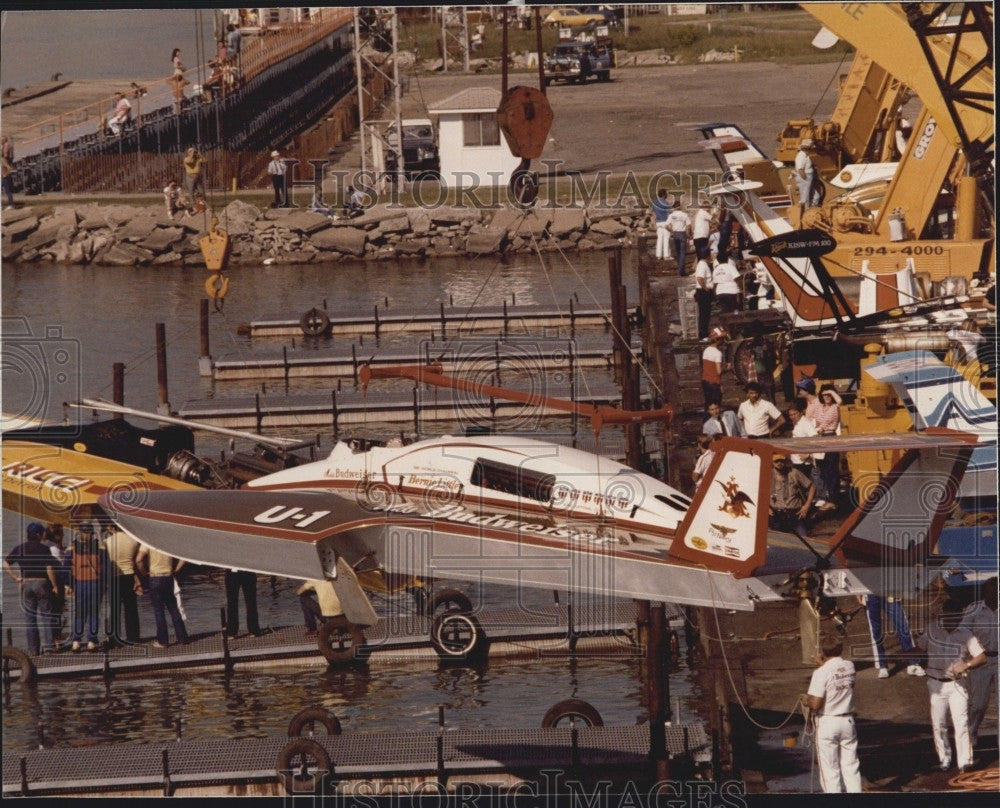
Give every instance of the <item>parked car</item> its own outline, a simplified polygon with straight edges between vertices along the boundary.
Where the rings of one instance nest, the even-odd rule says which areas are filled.
[[[544,19],[543,24],[549,27],[576,27],[583,26],[593,23],[602,25],[605,21],[605,16],[603,12],[582,12],[572,7],[559,7],[552,10]]]
[[[544,71],[544,80],[546,84],[556,81],[563,81],[583,84],[589,76],[596,76],[601,81],[609,81],[610,71],[614,64],[614,49],[610,38],[601,37],[594,41],[571,41],[558,43],[550,54],[546,56],[543,63]]]
[[[403,164],[401,170],[398,162],[399,138],[396,131],[396,123],[389,124],[383,136],[388,146],[385,157],[385,170],[390,173],[403,172],[407,179],[419,178],[423,176],[437,176],[440,170],[439,153],[432,122],[428,119],[405,119],[401,121],[403,133],[402,144]]]

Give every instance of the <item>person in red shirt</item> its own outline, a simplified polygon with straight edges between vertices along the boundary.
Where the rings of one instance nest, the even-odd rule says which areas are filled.
[[[710,344],[702,351],[702,362],[701,379],[706,408],[713,403],[721,405],[722,399],[721,374],[724,368],[724,358],[722,347],[729,334],[722,327],[715,327],[709,333]]]

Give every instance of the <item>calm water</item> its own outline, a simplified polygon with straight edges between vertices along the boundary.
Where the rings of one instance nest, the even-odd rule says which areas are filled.
[[[61,72],[64,79],[149,79],[167,74],[173,48],[180,47],[187,68],[196,66],[198,53],[214,53],[213,11],[173,10],[16,11],[3,13],[2,36],[2,87],[22,88],[29,84],[48,81],[52,73]]]
[[[45,745],[62,746],[130,740],[150,742],[174,738],[179,724],[187,738],[250,737],[284,733],[290,716],[307,704],[320,703],[336,712],[348,730],[367,732],[436,728],[438,706],[444,704],[449,728],[535,727],[554,702],[574,695],[594,703],[608,724],[630,725],[645,719],[639,662],[625,659],[551,660],[496,660],[480,668],[439,669],[432,661],[373,663],[369,669],[328,672],[324,666],[304,664],[260,670],[114,679],[107,687],[102,681],[44,682],[31,691],[15,687],[4,702],[4,751],[35,749],[40,721],[45,727]],[[4,326],[3,409],[60,420],[63,400],[109,395],[112,363],[126,365],[125,401],[132,407],[156,409],[154,323],[166,323],[170,396],[175,409],[187,399],[232,396],[237,388],[198,376],[198,313],[205,275],[204,270],[99,268],[40,265],[4,268],[2,283]],[[235,334],[238,324],[262,317],[295,317],[325,299],[331,312],[371,311],[375,304],[393,311],[437,311],[441,302],[457,306],[500,305],[505,300],[566,308],[571,295],[582,305],[608,304],[607,255],[595,254],[546,270],[530,260],[511,262],[448,260],[409,264],[253,267],[235,269],[223,312],[211,314],[213,355],[245,356],[283,344],[272,342],[264,349]],[[184,596],[190,632],[217,631],[224,594],[220,582],[202,574],[186,582]],[[301,624],[294,581],[260,579],[260,622],[272,626]],[[469,594],[485,606],[506,606],[522,596],[527,604],[550,605],[552,593],[490,589]],[[15,644],[24,646],[16,588],[6,576],[3,585],[4,627],[13,629]],[[671,690],[689,719],[698,700],[683,667],[672,677]],[[4,553],[23,535],[23,519],[4,510]],[[153,633],[151,608],[144,602],[140,608],[143,636]],[[398,431],[398,427],[371,423],[363,431],[375,434]],[[625,259],[631,302],[636,299],[634,271]],[[289,393],[316,388],[316,382],[301,381]],[[368,354],[390,346],[373,345],[369,339]],[[332,446],[331,436],[322,436],[324,448]]]

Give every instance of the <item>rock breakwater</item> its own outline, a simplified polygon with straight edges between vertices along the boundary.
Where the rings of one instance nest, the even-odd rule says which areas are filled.
[[[234,200],[218,213],[219,225],[229,233],[232,247],[230,265],[256,264],[269,259],[271,263],[287,264],[465,255],[472,256],[554,250],[599,250],[631,245],[639,235],[654,233],[647,208],[539,207],[526,211],[507,207],[485,208],[461,207],[409,208],[379,204],[353,219],[336,218],[304,208],[261,209],[241,200]],[[205,266],[198,241],[211,225],[208,215],[170,218],[160,207],[91,203],[82,205],[64,203],[46,207],[27,206],[2,212],[2,258],[5,263],[57,263],[128,266]]]

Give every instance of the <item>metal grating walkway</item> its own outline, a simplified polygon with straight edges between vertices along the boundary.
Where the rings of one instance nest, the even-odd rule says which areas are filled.
[[[257,637],[245,633],[235,638],[227,638],[220,632],[192,635],[189,644],[155,648],[150,637],[137,645],[110,649],[103,652],[61,652],[32,658],[39,678],[70,678],[121,673],[153,673],[181,668],[222,668],[256,663],[273,664],[294,660],[301,664],[321,664],[325,663],[314,638],[307,638],[301,625],[274,628],[270,633]],[[476,613],[476,617],[490,641],[490,656],[514,656],[525,653],[544,653],[547,648],[565,648],[570,636],[568,609],[563,605],[528,611],[516,608],[489,610]],[[603,653],[635,655],[641,653],[629,635],[635,627],[635,606],[633,601],[606,601],[598,604],[577,604],[573,610],[573,636],[582,640],[580,648],[598,649]],[[438,659],[429,641],[430,619],[410,613],[384,616],[377,626],[365,629],[366,644],[364,653],[367,663],[393,662],[403,658]],[[679,607],[667,603],[667,620],[676,620],[684,616]],[[15,668],[10,672],[16,681],[19,671]]]
[[[555,767],[621,766],[636,767],[649,763],[649,726],[597,727],[538,729],[462,730],[427,733],[320,735],[313,738],[327,750],[338,779],[351,779],[420,776],[454,777],[463,774],[535,771]],[[180,741],[174,744],[118,744],[82,749],[55,749],[3,755],[3,794],[91,793],[141,789],[166,789],[175,787],[275,781],[279,754],[290,739],[286,737],[221,741]],[[711,747],[702,724],[673,724],[667,726],[667,749],[672,757],[686,752],[699,762],[711,759]],[[441,757],[436,751],[441,737]]]

